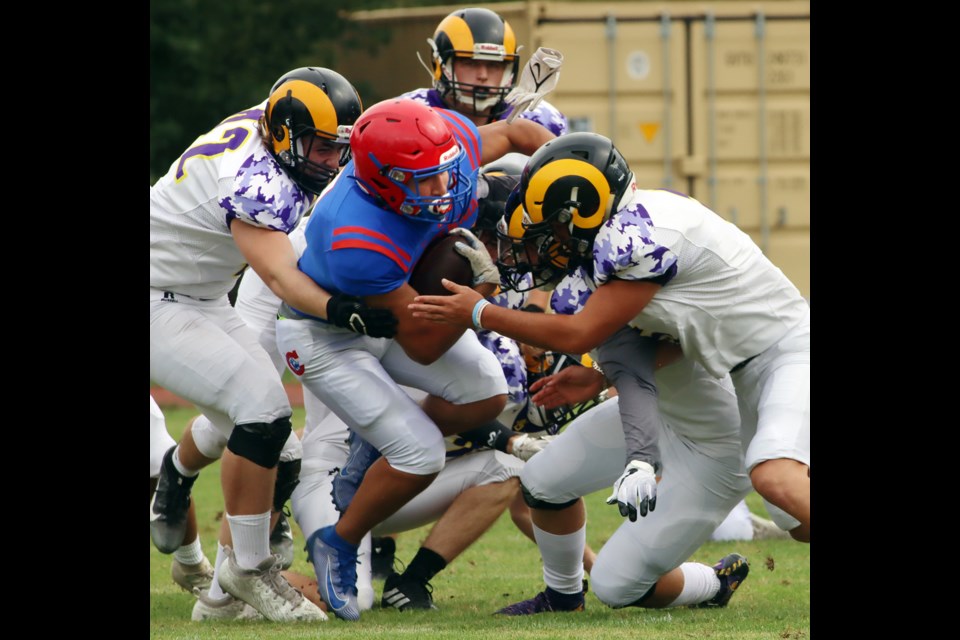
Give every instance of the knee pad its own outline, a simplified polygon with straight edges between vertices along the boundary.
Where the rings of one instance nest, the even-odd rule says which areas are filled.
[[[301,459],[278,462],[276,482],[275,484],[273,508],[274,511],[281,511],[286,503],[290,498],[299,481],[299,474],[301,467]]]
[[[221,459],[228,440],[221,432],[205,415],[200,414],[193,422],[190,428],[193,439],[197,449],[203,456],[212,459]]]
[[[286,416],[269,423],[251,423],[235,426],[228,440],[227,448],[233,453],[267,469],[272,469],[278,465],[281,452],[288,438],[292,428],[290,417]]]
[[[551,503],[543,501],[535,497],[530,493],[525,485],[524,486],[521,481],[521,490],[525,503],[532,508],[557,511],[565,509],[571,506],[577,502],[579,498],[574,499],[563,503]]]

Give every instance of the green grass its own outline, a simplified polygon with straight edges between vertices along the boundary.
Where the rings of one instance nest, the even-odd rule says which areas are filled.
[[[280,624],[268,622],[192,623],[189,618],[195,598],[179,589],[170,578],[170,557],[162,555],[150,543],[150,637],[159,640],[241,640],[261,638],[315,638],[325,633],[340,639],[433,638],[456,640],[522,640],[534,638],[680,640],[699,638],[743,640],[810,637],[810,546],[790,541],[774,541],[705,543],[690,560],[711,564],[732,550],[744,554],[751,561],[751,573],[726,609],[609,609],[588,592],[586,612],[575,614],[547,614],[518,618],[491,616],[493,610],[536,594],[542,587],[541,563],[535,545],[518,532],[505,513],[490,531],[432,581],[438,611],[401,613],[377,608],[383,581],[374,581],[377,604],[355,624],[333,618],[322,624]],[[215,559],[217,530],[223,507],[218,463],[204,470],[194,486],[201,540],[208,559]],[[588,515],[587,542],[597,551],[622,520],[616,509],[604,504],[605,491],[586,496]],[[408,563],[428,531],[427,527],[403,534],[398,541],[397,558]],[[192,411],[188,409],[164,408],[169,432],[178,440]],[[293,522],[298,554],[292,569],[307,575],[314,575],[303,551],[303,536]],[[752,493],[747,500],[752,511],[764,513],[758,495]],[[303,426],[302,408],[294,412],[294,427]]]

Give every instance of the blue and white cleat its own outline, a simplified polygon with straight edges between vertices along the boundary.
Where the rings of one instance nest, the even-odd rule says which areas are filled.
[[[306,548],[308,556],[314,567],[318,583],[318,590],[321,597],[335,615],[344,620],[355,621],[360,619],[360,610],[358,601],[357,576],[357,545],[353,545],[342,539],[335,531],[334,524],[315,531],[308,539]]]
[[[332,495],[335,506],[340,513],[344,513],[352,500],[367,471],[374,462],[381,457],[381,453],[364,439],[351,429],[348,440],[350,447],[347,460],[334,477],[332,485]]]

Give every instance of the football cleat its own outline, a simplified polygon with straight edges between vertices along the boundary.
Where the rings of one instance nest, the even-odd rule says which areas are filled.
[[[172,458],[176,445],[166,451],[163,458],[156,488],[150,507],[150,532],[153,543],[161,553],[168,554],[175,552],[182,544],[187,529],[187,517],[190,505],[192,486],[198,476],[188,477],[179,473],[173,463]]]
[[[733,553],[726,556],[716,563],[713,568],[720,582],[720,587],[716,595],[710,599],[695,605],[699,608],[720,607],[725,607],[734,593],[749,573],[749,565],[747,559],[739,554]]]
[[[547,612],[575,612],[584,611],[585,605],[584,592],[573,594],[562,594],[547,586],[544,591],[540,592],[533,598],[510,605],[497,611],[496,615],[508,615],[512,616],[523,615],[528,615]]]
[[[383,537],[373,537],[371,544],[371,570],[373,579],[380,579],[384,580],[394,572],[396,541],[388,536]]]
[[[246,603],[228,594],[221,600],[210,599],[207,589],[197,589],[193,592],[197,599],[192,611],[191,620],[197,622],[209,620],[259,620],[263,618],[256,610]]]
[[[232,548],[224,547],[226,556],[219,568],[218,582],[223,590],[236,598],[249,604],[268,620],[276,622],[305,621],[324,621],[328,619],[323,610],[306,598],[282,576],[278,556],[269,556],[254,569],[244,569],[238,565]]]
[[[269,539],[271,554],[279,556],[281,560],[281,569],[286,570],[292,566],[294,559],[294,547],[292,530],[286,514],[281,510],[278,521],[271,534]]]
[[[332,496],[337,510],[342,513],[347,509],[370,466],[381,457],[381,453],[364,439],[351,430],[348,440],[350,447],[347,460],[334,476],[332,487]]]
[[[173,581],[186,591],[196,594],[197,590],[207,590],[211,586],[214,575],[214,568],[205,556],[200,563],[193,565],[182,564],[175,557],[172,563],[171,572]]]
[[[333,524],[315,531],[308,539],[306,548],[309,561],[314,565],[320,596],[334,614],[344,620],[355,621],[360,619],[357,584],[357,546],[344,541],[335,531]]]
[[[381,603],[382,608],[392,607],[400,611],[406,611],[415,609],[428,610],[437,610],[432,598],[433,586],[428,582],[422,582],[413,578],[406,578],[402,575],[394,572],[386,578]]]

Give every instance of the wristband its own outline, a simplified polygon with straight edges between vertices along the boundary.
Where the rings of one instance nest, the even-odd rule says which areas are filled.
[[[603,377],[603,387],[602,392],[607,390],[610,386],[610,385],[603,370],[597,362],[596,360],[592,360],[592,368],[600,373]]]
[[[490,303],[487,299],[481,299],[476,304],[472,312],[472,321],[475,328],[479,330],[483,330],[480,320],[482,312]]]

